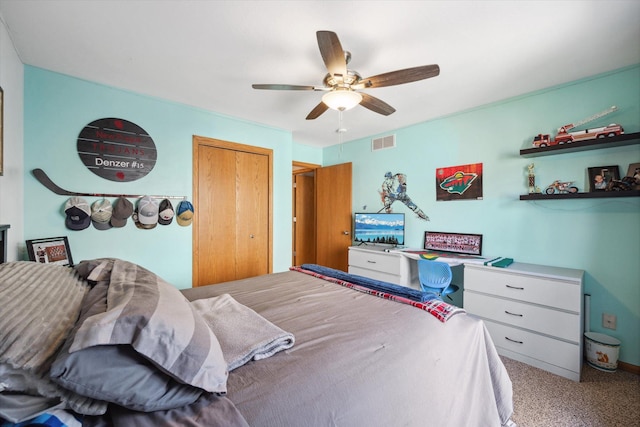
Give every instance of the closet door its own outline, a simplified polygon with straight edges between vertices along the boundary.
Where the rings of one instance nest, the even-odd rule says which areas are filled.
[[[267,180],[269,170],[268,157],[256,153],[236,152],[236,230],[235,239],[236,257],[235,278],[240,279],[268,273],[269,215],[268,216],[269,202]]]
[[[200,286],[271,273],[272,218],[271,197],[272,190],[271,150],[200,137],[194,137],[194,190],[195,212],[193,227],[193,286]]]

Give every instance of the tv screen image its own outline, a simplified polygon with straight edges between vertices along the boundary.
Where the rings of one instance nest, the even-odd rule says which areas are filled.
[[[405,225],[405,217],[404,213],[355,213],[354,218],[354,241],[359,243],[400,245],[404,245]]]

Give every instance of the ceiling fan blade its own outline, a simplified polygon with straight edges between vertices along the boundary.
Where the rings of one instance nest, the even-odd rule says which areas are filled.
[[[440,70],[438,64],[421,66],[394,71],[362,79],[358,84],[351,86],[355,89],[384,87],[402,84],[421,80],[437,76],[439,75]]]
[[[337,35],[333,32],[329,31],[317,31],[317,39],[319,48],[324,62],[330,74],[336,75],[346,76],[347,71],[345,54]]]
[[[396,110],[388,104],[381,100],[365,93],[360,93],[362,96],[362,100],[360,103],[360,105],[377,113],[387,116],[395,112]]]
[[[278,84],[252,84],[252,88],[256,89],[277,90],[318,90],[313,86],[296,85]]]
[[[329,107],[323,102],[320,102],[308,115],[305,120],[311,120],[315,119],[328,110]]]

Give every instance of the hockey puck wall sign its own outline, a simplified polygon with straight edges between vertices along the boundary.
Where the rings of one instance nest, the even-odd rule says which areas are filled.
[[[133,181],[144,177],[154,168],[157,158],[157,152],[154,142],[144,129],[137,125],[124,119],[114,118],[102,118],[94,121],[85,126],[79,134],[77,142],[77,151],[82,161],[87,168],[100,177],[113,181],[126,182]]]

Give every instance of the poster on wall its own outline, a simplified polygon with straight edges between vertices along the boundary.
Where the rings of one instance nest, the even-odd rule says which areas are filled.
[[[91,122],[82,129],[77,140],[77,151],[84,165],[91,171],[102,178],[113,181],[128,182],[143,178],[154,168],[157,158],[157,151],[153,140],[144,129],[137,125],[124,119],[114,118],[103,118]]]
[[[386,213],[392,213],[393,211],[392,204],[397,201],[401,202],[418,215],[418,218],[429,222],[429,217],[412,201],[407,191],[407,176],[403,173],[393,173],[389,171],[385,173],[385,176],[379,193]]]
[[[444,167],[436,169],[436,199],[439,201],[465,200],[480,200],[483,198],[482,173],[482,163],[471,164],[456,166]]]

